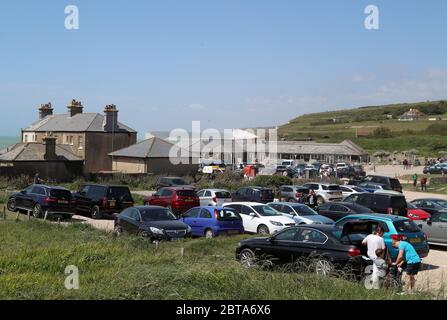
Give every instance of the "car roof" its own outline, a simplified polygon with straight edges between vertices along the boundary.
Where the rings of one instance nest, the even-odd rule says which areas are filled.
[[[161,206],[151,205],[143,206],[143,205],[141,206],[136,206],[132,207],[135,208],[139,210],[144,209],[166,209],[166,208]]]
[[[267,205],[274,204],[286,205],[293,206],[306,206],[305,204],[293,202],[270,202],[268,203],[267,204]]]
[[[211,191],[216,192],[220,192],[224,191],[227,192],[229,191],[225,189],[209,188],[205,188],[207,189],[202,189],[198,191]]]
[[[182,186],[176,186],[166,187],[160,188],[160,190],[164,190],[165,189],[177,191],[184,190],[194,190],[196,189],[192,186],[188,185],[184,185]]]
[[[33,184],[28,187],[33,187],[35,186],[49,189],[58,190],[71,191],[66,188],[58,186],[52,186],[41,184]]]
[[[106,188],[111,187],[124,187],[128,188],[128,186],[126,185],[121,185],[107,184],[91,183],[82,183],[81,186],[93,186],[108,187]]]
[[[375,214],[355,214],[349,215],[341,219],[351,218],[368,219],[386,221],[393,222],[395,221],[408,220],[408,218],[404,217],[387,214],[373,213]]]
[[[265,203],[251,202],[228,202],[230,203],[225,203],[224,206],[226,207],[230,205],[236,204],[241,205],[247,205],[251,206],[258,205],[266,205]]]
[[[419,199],[415,199],[410,202],[425,200],[428,201],[447,201],[446,199],[438,198],[417,198]]]

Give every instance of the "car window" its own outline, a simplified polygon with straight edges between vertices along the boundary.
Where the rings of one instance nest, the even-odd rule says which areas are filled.
[[[422,204],[423,207],[426,208],[435,208],[435,204],[433,202],[429,201],[423,201]]]
[[[203,197],[205,192],[206,191],[202,190],[198,192],[197,195],[199,197]]]
[[[283,205],[281,209],[281,210],[278,211],[288,214],[293,214],[295,213],[293,209],[289,206],[287,205]]]
[[[105,196],[106,191],[106,187],[100,186],[92,186],[89,188],[88,195],[89,197],[96,198],[101,198]]]
[[[269,206],[278,211],[283,212],[282,209],[283,211],[283,206],[279,204],[269,204]]]
[[[86,185],[85,186],[81,186],[79,190],[79,193],[85,193],[87,195],[89,192],[90,186]]]
[[[54,197],[60,199],[67,199],[67,200],[72,198],[72,195],[70,191],[61,189],[52,189],[50,192],[51,197]]]
[[[284,192],[293,192],[293,189],[290,187],[283,187],[282,190]]]
[[[199,215],[199,213],[201,209],[199,208],[193,208],[191,209],[184,214],[183,216],[187,218],[197,218]]]
[[[161,192],[161,196],[164,197],[170,197],[173,193],[173,191],[169,189],[163,189]]]
[[[178,196],[192,197],[196,197],[196,192],[193,190],[177,190],[176,192]]]
[[[107,197],[113,199],[117,199],[121,201],[132,201],[132,197],[128,187],[110,187],[108,190],[108,192]]]
[[[255,205],[257,206],[253,206],[253,208],[256,212],[262,216],[277,216],[281,214],[267,205]]]
[[[140,215],[138,210],[134,208],[133,207],[129,214],[129,218],[134,219],[132,220],[139,221],[140,219]]]
[[[331,205],[330,203],[325,203],[321,205],[317,208],[320,210],[325,210],[323,211],[329,210],[329,209]]]
[[[419,227],[411,220],[401,220],[393,223],[398,233],[411,233],[420,231]]]
[[[217,191],[219,192],[215,192],[215,194],[216,198],[221,199],[231,199],[231,194],[227,191]]]
[[[122,213],[121,211],[121,216],[128,217],[129,217],[130,214],[133,209],[132,207],[130,208],[125,209]]]
[[[208,212],[210,211],[206,209],[202,209],[200,213],[200,217],[204,219],[211,219],[212,217],[210,212]]]
[[[304,229],[298,229],[298,230],[295,237],[295,241],[306,243],[316,243],[321,244],[325,243],[327,239],[328,239],[326,235],[321,232],[317,230],[310,229],[306,229],[302,228]]]
[[[346,202],[357,203],[359,198],[359,195],[358,194],[354,194],[350,196],[345,199]]]
[[[297,205],[293,206],[294,210],[298,213],[299,216],[307,216],[318,215],[318,213],[314,211],[314,210],[307,206],[303,205],[299,206],[300,205]]]
[[[169,210],[165,208],[141,208],[139,214],[140,212],[142,220],[146,222],[153,221],[158,221],[175,220],[177,219],[173,213]]]
[[[243,205],[241,205],[241,211],[240,213],[244,215],[250,215],[250,213],[254,212],[254,210],[247,206]]]
[[[438,200],[434,200],[435,203],[440,206],[447,208],[447,201],[445,200],[441,200],[442,199]]]
[[[341,205],[336,204],[332,204],[334,205],[331,205],[330,209],[331,211],[342,212],[349,212],[349,209]]]
[[[211,197],[212,196],[210,191],[206,191],[204,195],[206,197]]]
[[[36,186],[35,185],[32,189],[31,193],[39,195],[46,195],[45,189],[41,187]]]
[[[274,240],[281,241],[293,241],[296,239],[296,235],[298,231],[298,229],[296,228],[289,228],[277,234],[274,238]]]
[[[217,220],[224,221],[232,221],[241,220],[241,218],[239,214],[230,208],[224,208],[226,209],[217,210],[216,208],[215,213],[216,217],[217,215]]]
[[[241,205],[237,204],[233,204],[231,205],[224,205],[224,208],[229,209],[231,209],[239,213],[241,213]]]
[[[352,190],[346,187],[342,186],[340,187],[343,192],[352,192]]]

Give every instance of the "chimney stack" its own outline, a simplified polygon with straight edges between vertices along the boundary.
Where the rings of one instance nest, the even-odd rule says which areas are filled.
[[[48,135],[43,138],[43,142],[45,146],[45,150],[44,159],[47,160],[53,160],[57,158],[56,151],[56,141],[57,139],[51,135]]]
[[[41,120],[48,116],[54,115],[53,114],[53,110],[51,102],[46,103],[48,104],[41,104],[41,106],[39,108],[39,120]]]
[[[83,107],[81,102],[74,99],[70,102],[72,103],[67,107],[69,112],[70,117],[72,117],[78,114],[82,114],[83,110]]]
[[[111,104],[113,105],[107,105],[104,110],[105,115],[104,130],[107,132],[114,132],[119,131],[118,122],[118,110],[115,105]]]

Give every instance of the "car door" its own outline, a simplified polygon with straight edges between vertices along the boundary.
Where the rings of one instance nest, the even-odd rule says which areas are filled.
[[[210,190],[206,190],[203,197],[204,201],[202,202],[204,203],[203,206],[207,206],[214,205],[213,200],[212,192]]]
[[[87,195],[89,194],[90,189],[90,185],[81,185],[78,192],[76,193],[75,194],[76,206],[78,210],[87,211],[91,210],[89,204],[90,202]]]
[[[30,192],[31,193],[34,186],[33,185],[26,188],[17,194],[15,198],[15,204],[17,208],[25,208],[26,200],[29,196]]]
[[[189,210],[183,215],[183,222],[191,227],[192,234],[197,236],[201,236],[200,230],[199,219],[199,214],[201,210],[201,208],[193,208]]]
[[[296,234],[301,230],[297,227],[292,227],[279,232],[274,236],[270,238],[269,245],[263,248],[263,252],[267,257],[274,262],[287,263],[291,263],[301,257],[300,250],[297,250],[298,246],[296,246],[295,239],[297,238]]]
[[[244,201],[243,196],[243,195],[245,192],[246,188],[241,188],[239,189],[232,195],[233,201]]]
[[[131,208],[131,210],[128,216],[129,217],[126,231],[130,233],[131,234],[138,234],[139,230],[140,232],[141,216],[138,209],[134,208]]]
[[[447,244],[447,212],[439,212],[434,214],[433,214],[430,220],[423,228],[427,234],[430,242],[442,243]]]
[[[199,197],[200,202],[200,206],[205,206],[207,205],[205,200],[204,198],[205,190],[201,190],[197,192],[197,196]]]
[[[260,219],[258,215],[255,211],[255,210],[250,207],[246,205],[241,205],[241,210],[240,214],[243,220],[243,223],[245,231],[253,233],[257,233],[259,222]],[[251,216],[252,213],[256,214],[254,215],[256,216]]]
[[[205,230],[208,228],[212,228],[213,225],[213,221],[211,212],[206,208],[202,208],[200,211],[197,225],[198,225],[197,229],[200,235],[205,235]]]
[[[437,205],[432,201],[428,200],[425,200],[421,201],[421,208],[425,211],[430,212],[428,213],[433,214],[439,211],[439,209]]]
[[[331,204],[330,207],[330,209],[327,215],[326,216],[331,219],[335,221],[336,221],[342,218],[348,214],[349,211],[350,210],[345,207],[341,205],[337,204]]]

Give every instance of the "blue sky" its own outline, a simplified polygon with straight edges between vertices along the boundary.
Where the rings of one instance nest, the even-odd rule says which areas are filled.
[[[58,113],[65,112],[67,103],[74,98],[82,100],[86,112],[101,112],[106,104],[115,103],[118,107],[120,120],[141,132],[177,128],[190,128],[192,120],[202,120],[202,127],[222,128],[279,125],[301,114],[347,107],[400,102],[410,102],[447,98],[447,18],[447,2],[443,0],[411,1],[314,0],[310,1],[288,0],[189,0],[77,1],[45,0],[37,2],[18,0],[1,3],[0,8],[0,135],[14,135],[37,118],[37,105],[51,101]],[[70,4],[77,5],[80,11],[80,30],[69,31],[64,28],[64,7]],[[363,11],[371,3],[380,8],[380,30],[366,30],[363,25],[366,16]]]

